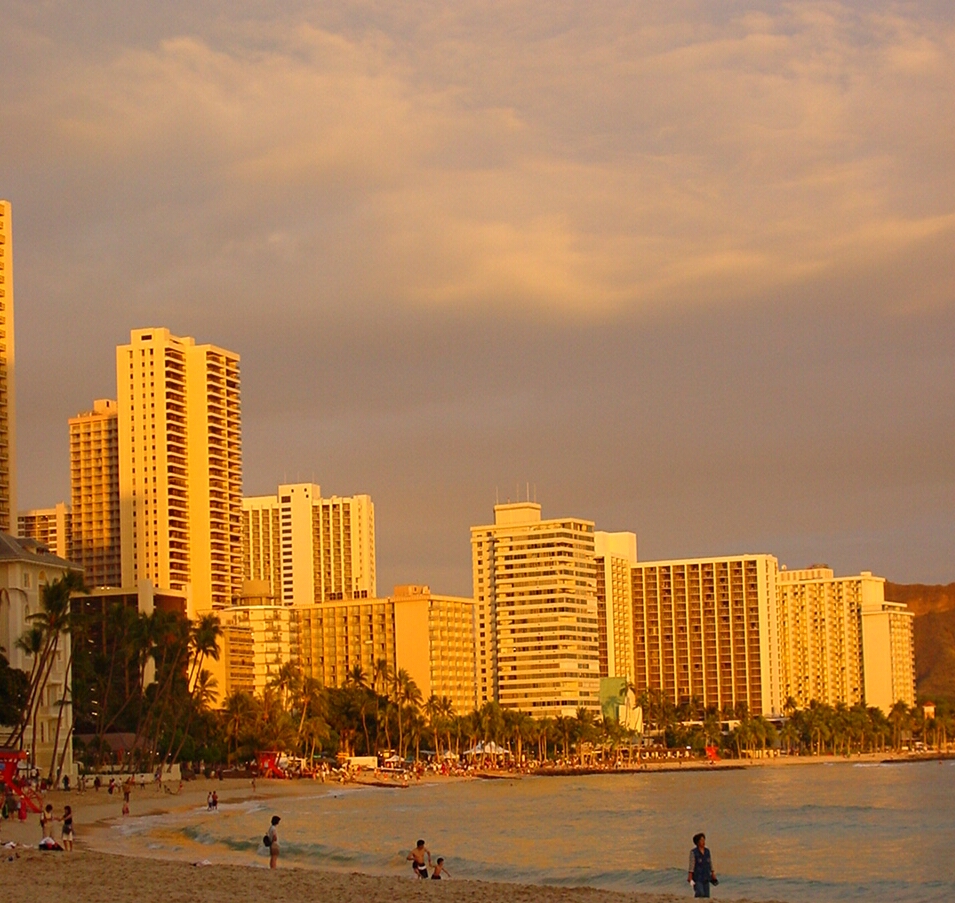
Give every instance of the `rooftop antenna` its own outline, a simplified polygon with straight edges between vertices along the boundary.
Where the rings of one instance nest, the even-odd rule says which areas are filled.
[[[495,493],[495,505],[499,505],[500,504],[499,499],[499,487],[496,486]]]

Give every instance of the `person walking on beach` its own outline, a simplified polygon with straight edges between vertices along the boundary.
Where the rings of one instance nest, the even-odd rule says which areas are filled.
[[[73,848],[74,833],[73,828],[73,817],[71,807],[67,804],[64,808],[62,823],[61,837],[64,850],[72,852]]]
[[[269,838],[270,862],[269,869],[276,869],[280,852],[277,830],[277,826],[281,820],[280,816],[274,815],[271,819],[271,824],[266,836]]]
[[[714,870],[711,852],[706,846],[704,833],[698,833],[693,838],[694,847],[690,851],[688,866],[688,883],[692,883],[694,887],[694,897],[699,898],[710,898],[710,884],[719,884]]]
[[[442,857],[438,857],[435,864],[431,877],[432,880],[439,880],[446,875],[451,877],[449,872],[445,868],[443,864],[445,859]]]
[[[412,867],[415,874],[418,878],[425,879],[429,877],[427,868],[431,866],[431,855],[423,839],[419,839],[416,844],[416,848],[411,851],[406,858],[412,862]],[[427,856],[427,864],[425,861]]]

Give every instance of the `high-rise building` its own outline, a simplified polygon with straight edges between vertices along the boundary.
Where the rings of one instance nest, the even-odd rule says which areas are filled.
[[[268,582],[273,601],[287,606],[376,597],[374,506],[369,495],[323,498],[318,484],[280,484],[277,495],[244,498],[242,504],[242,533],[243,575],[246,580]]]
[[[17,505],[16,482],[15,360],[13,268],[12,217],[11,204],[7,201],[0,199],[0,532],[12,533],[16,526]]]
[[[706,707],[715,706],[721,710],[734,709],[744,702],[750,715],[769,715],[781,713],[780,674],[777,611],[777,560],[767,554],[635,563],[631,570],[634,622],[635,690],[658,690],[673,704],[696,701]]]
[[[631,568],[637,561],[637,547],[636,534],[629,532],[610,533],[596,530],[594,534],[595,551],[600,677],[625,677],[632,681],[634,672],[633,643],[633,622]]]
[[[539,503],[521,502],[494,506],[495,523],[471,528],[473,580],[478,623],[477,652],[477,701],[496,700],[503,707],[517,709],[537,717],[574,715],[579,707],[599,711],[599,662],[594,523],[576,518],[542,519]]]
[[[856,577],[835,578],[833,571],[824,565],[814,565],[809,568],[790,570],[782,568],[779,574],[779,635],[781,647],[781,693],[784,700],[792,699],[798,708],[805,708],[813,701],[833,705],[841,703],[851,706],[864,700],[861,611],[863,603],[884,600],[884,580],[865,573]]]
[[[298,665],[304,674],[329,687],[342,686],[358,668],[371,685],[382,660],[392,675],[405,668],[426,700],[432,696],[449,698],[458,714],[468,713],[475,707],[474,602],[470,599],[432,594],[428,586],[398,586],[389,598],[363,598],[293,606],[278,604],[243,604],[220,611],[224,636],[219,662],[208,666],[215,672],[221,699],[234,690],[260,693],[288,662]],[[389,688],[379,685],[381,693]]]
[[[130,344],[117,347],[117,381],[119,433],[119,482],[122,586],[134,586],[139,579],[149,579],[157,588],[180,590],[190,587],[195,609],[221,608],[241,596],[241,494],[242,472],[239,355],[209,344],[196,345],[194,339],[176,337],[164,328],[132,330]]]
[[[31,539],[46,546],[53,554],[62,559],[73,561],[72,516],[70,509],[64,502],[59,502],[55,507],[22,511],[18,515],[18,536]]]
[[[876,599],[862,604],[862,639],[864,666],[864,692],[866,705],[878,707],[887,715],[895,703],[901,702],[914,707],[916,700],[915,663],[914,652],[914,615],[904,604]]]
[[[779,576],[779,634],[783,700],[791,698],[800,709],[815,701],[831,705],[864,703],[888,711],[899,699],[912,706],[915,702],[914,653],[912,637],[913,614],[903,605],[884,601],[885,580],[866,571],[854,576],[838,577],[825,564],[803,569],[781,569]]]
[[[108,399],[96,399],[92,410],[80,413],[69,420],[70,442],[73,560],[84,567],[87,587],[119,587],[122,581],[119,485],[119,440],[118,409],[116,401]]]

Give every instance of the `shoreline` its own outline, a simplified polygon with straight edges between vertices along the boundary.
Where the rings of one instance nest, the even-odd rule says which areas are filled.
[[[130,816],[121,816],[122,793],[53,791],[43,795],[60,817],[64,805],[72,806],[77,825],[75,853],[48,854],[35,850],[40,837],[38,817],[32,814],[25,823],[3,821],[1,839],[30,846],[18,848],[19,858],[9,861],[10,851],[0,849],[0,868],[8,869],[0,882],[20,888],[18,899],[30,903],[66,892],[72,903],[91,903],[107,898],[113,903],[154,899],[158,903],[175,903],[179,900],[243,901],[267,895],[272,903],[298,903],[306,893],[329,903],[414,903],[423,897],[474,903],[504,903],[539,900],[554,903],[666,903],[686,897],[687,893],[623,892],[592,887],[453,879],[442,884],[380,873],[314,866],[292,859],[270,874],[265,857],[260,862],[241,861],[219,851],[206,853],[196,848],[154,848],[148,841],[153,817],[170,816],[187,821],[204,813],[207,793],[216,790],[222,808],[255,802],[281,813],[283,800],[383,785],[369,774],[368,780],[324,783],[310,780],[258,780],[255,793],[246,778],[198,779],[187,782],[180,793],[134,788]],[[953,755],[888,758],[872,754],[862,757],[786,757],[751,761],[729,760],[717,764],[658,762],[639,769],[564,769],[537,777],[578,776],[742,770],[755,766],[794,764],[882,766],[953,759]],[[428,775],[411,786],[481,779],[475,774],[467,776]],[[524,775],[493,771],[489,777],[520,780]],[[216,860],[204,868],[195,868],[195,860],[211,854]],[[124,823],[132,830],[116,831]]]

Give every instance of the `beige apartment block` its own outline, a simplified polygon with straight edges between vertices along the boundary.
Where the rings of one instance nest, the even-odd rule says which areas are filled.
[[[779,575],[779,633],[781,648],[782,695],[784,700],[791,698],[799,708],[805,708],[813,701],[833,705],[840,703],[851,706],[864,700],[862,641],[862,610],[864,605],[884,602],[884,579],[865,572],[857,576],[835,578],[833,570],[824,565],[814,565],[805,569],[781,569]]]
[[[767,554],[641,562],[632,567],[632,600],[634,616],[635,684],[638,695],[645,690],[658,690],[674,704],[693,701],[727,710],[745,702],[751,715],[769,715],[781,713],[779,649],[777,633],[777,559]]]
[[[73,548],[72,517],[70,509],[63,501],[53,507],[19,512],[18,519],[18,536],[31,539],[48,547],[53,554],[65,560],[73,561]]]
[[[0,532],[11,533],[16,526],[14,522],[17,511],[16,475],[15,361],[12,218],[11,204],[5,200],[0,200]]]
[[[879,707],[887,715],[895,703],[900,701],[914,707],[916,700],[915,667],[913,630],[914,614],[903,604],[883,600],[863,601],[861,614],[865,703],[869,706]]]
[[[369,683],[374,679],[378,661],[385,661],[393,673],[397,668],[395,606],[392,598],[379,599],[361,599],[291,607],[297,630],[298,660],[305,674],[321,682],[323,686],[334,687],[342,686],[357,666]]]
[[[538,717],[573,716],[580,707],[596,712],[599,708],[599,643],[593,522],[575,518],[541,520],[541,505],[529,501],[494,506],[495,523],[471,528],[474,595],[477,608],[477,702],[496,700],[502,707],[513,708]]]
[[[70,562],[52,554],[33,540],[0,533],[0,644],[12,667],[31,673],[35,663],[33,658],[16,645],[30,625],[30,615],[39,611],[42,588],[64,576],[73,566]],[[59,748],[56,765],[72,725],[70,654],[71,638],[70,633],[63,633],[60,637],[48,680],[41,698],[37,723],[36,744],[32,749],[33,734],[31,729],[25,736],[26,748],[43,775],[47,774],[53,754],[59,721]],[[62,773],[75,777],[71,744],[67,744]],[[0,746],[7,742],[13,730],[12,726],[0,726]]]
[[[633,680],[634,666],[633,622],[631,568],[637,561],[637,539],[635,533],[594,531],[596,575],[596,588],[599,634],[600,677],[620,676]]]
[[[391,600],[394,606],[396,666],[408,671],[418,686],[425,701],[432,697],[449,699],[458,714],[467,714],[477,707],[475,675],[475,629],[476,613],[474,599],[433,594],[427,585],[397,585]]]
[[[376,597],[375,531],[374,506],[369,495],[323,498],[318,484],[281,484],[276,495],[248,497],[242,501],[242,539],[243,573],[246,580],[267,581],[274,601],[288,605],[301,605]]]
[[[397,586],[392,597],[377,599],[356,599],[306,605],[247,604],[218,611],[223,627],[223,642],[218,665],[208,664],[223,691],[220,698],[235,690],[259,693],[273,680],[285,662],[298,664],[304,674],[331,688],[347,683],[358,668],[367,684],[372,685],[383,661],[392,676],[400,669],[407,670],[426,700],[432,695],[449,698],[458,713],[470,712],[475,707],[474,604],[471,599],[433,594],[426,585]],[[390,689],[379,683],[379,693]]]
[[[121,537],[119,487],[119,422],[117,401],[109,399],[96,399],[92,410],[81,412],[69,420],[70,442],[73,559],[84,568],[86,584],[91,587],[119,587],[122,581]]]
[[[205,665],[216,681],[215,687],[219,706],[230,693],[239,690],[259,695],[276,678],[283,665],[298,660],[297,627],[293,613],[287,606],[265,605],[238,605],[213,611],[219,618],[223,633],[218,661],[208,660]]]
[[[123,587],[146,578],[158,587],[183,591],[189,585],[196,609],[225,608],[242,595],[241,493],[242,473],[239,355],[209,344],[197,345],[191,337],[176,337],[166,328],[133,329],[130,344],[117,347],[117,380],[120,454],[119,487]]]

